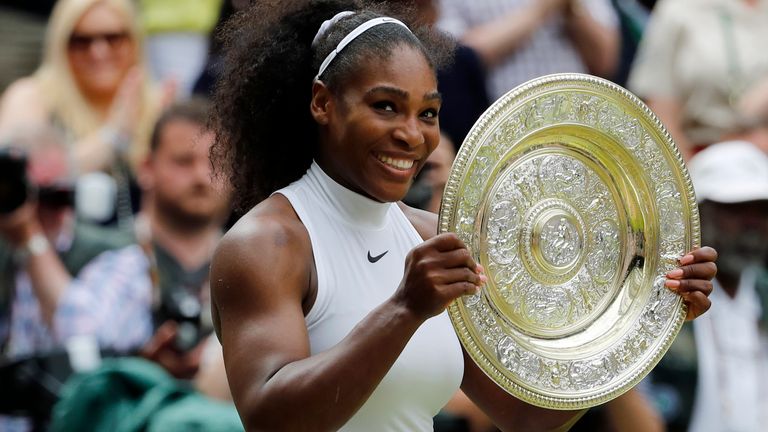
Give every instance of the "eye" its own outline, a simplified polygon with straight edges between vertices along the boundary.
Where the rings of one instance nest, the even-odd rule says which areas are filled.
[[[430,109],[423,111],[421,115],[422,117],[423,118],[433,120],[433,119],[437,119],[438,115],[438,110],[434,109]]]
[[[373,108],[380,111],[389,112],[395,112],[395,104],[389,101],[381,101],[373,103]]]

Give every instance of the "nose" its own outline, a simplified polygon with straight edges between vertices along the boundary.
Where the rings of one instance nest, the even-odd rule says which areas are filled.
[[[109,43],[106,39],[102,38],[97,38],[93,40],[89,47],[89,51],[90,55],[94,58],[103,58],[109,55],[110,49]]]
[[[401,124],[395,129],[393,136],[399,141],[404,142],[407,146],[413,148],[425,144],[425,136],[419,123],[419,119],[413,116],[409,116],[403,120]]]

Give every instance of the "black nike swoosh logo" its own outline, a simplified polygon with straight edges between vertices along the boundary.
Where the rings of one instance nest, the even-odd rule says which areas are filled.
[[[382,257],[388,253],[388,250],[376,256],[371,256],[371,254],[369,250],[368,253],[367,257],[369,262],[371,263],[375,263],[381,259]]]

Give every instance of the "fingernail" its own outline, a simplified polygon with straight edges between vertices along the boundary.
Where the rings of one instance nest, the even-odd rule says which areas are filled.
[[[480,274],[479,276],[481,283],[481,285],[486,285],[488,278],[484,274]]]
[[[482,265],[478,264],[476,266],[476,272],[482,274],[484,274],[484,267]]]
[[[671,279],[669,279],[665,281],[665,286],[669,288],[676,289],[680,287],[680,281]]]
[[[694,260],[694,258],[692,254],[687,254],[682,257],[679,259],[680,264],[684,265],[692,263]]]
[[[670,271],[667,274],[668,277],[673,278],[678,278],[682,276],[684,272],[683,271],[683,270],[678,268]]]

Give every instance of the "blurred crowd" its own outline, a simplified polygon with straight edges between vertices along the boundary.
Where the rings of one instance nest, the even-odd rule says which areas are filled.
[[[0,431],[55,430],[101,430],[120,423],[123,430],[242,430],[228,390],[221,349],[211,324],[208,273],[213,248],[239,213],[231,208],[227,180],[216,176],[208,156],[215,137],[208,129],[209,96],[219,78],[220,47],[215,34],[219,24],[249,4],[250,0],[10,0],[0,8],[0,218]],[[768,420],[768,154],[768,0],[410,0],[421,22],[442,29],[457,40],[452,64],[439,72],[442,139],[407,196],[408,203],[437,213],[452,161],[474,122],[493,101],[529,79],[560,72],[588,73],[610,79],[634,92],[658,115],[687,162],[700,205],[702,242],[720,251],[711,311],[685,327],[657,368],[635,389],[588,413],[573,430],[761,431]],[[492,432],[494,426],[460,393],[435,420],[435,431]]]

